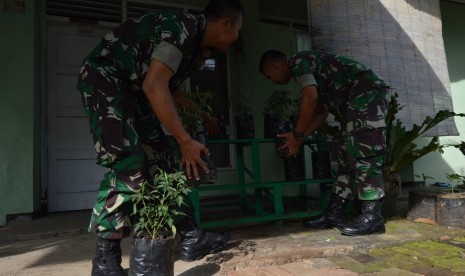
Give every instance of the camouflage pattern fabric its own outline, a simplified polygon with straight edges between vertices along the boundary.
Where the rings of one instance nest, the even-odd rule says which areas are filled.
[[[77,87],[81,94],[85,112],[90,121],[90,131],[93,136],[98,164],[109,169],[100,185],[97,202],[93,209],[89,230],[102,238],[120,239],[129,235],[131,231],[131,223],[129,217],[132,211],[132,203],[131,196],[138,192],[143,181],[152,177],[159,168],[169,172],[180,169],[180,157],[177,143],[171,138],[165,135],[141,88],[151,59],[156,58],[168,65],[175,73],[170,82],[170,87],[176,87],[190,74],[201,57],[200,44],[205,25],[203,15],[197,18],[188,14],[168,11],[159,13],[151,13],[136,19],[130,19],[108,34],[83,62]]]
[[[341,147],[338,153],[338,161],[339,165],[337,179],[333,186],[333,192],[343,198],[351,199],[355,197],[350,186],[355,185],[357,195],[360,200],[376,200],[384,197],[384,187],[382,179],[382,166],[386,146],[385,119],[388,103],[388,85],[373,72],[362,64],[346,57],[313,51],[305,51],[293,56],[289,61],[293,75],[302,88],[307,85],[317,85],[319,101],[328,105],[329,110],[340,124],[342,135]]]

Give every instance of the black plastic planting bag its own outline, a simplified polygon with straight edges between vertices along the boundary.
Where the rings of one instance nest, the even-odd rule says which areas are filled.
[[[279,148],[285,144],[286,142],[286,138],[282,137],[278,137],[275,135],[289,132],[293,130],[293,123],[290,121],[286,121],[282,122],[275,122],[274,125],[274,133],[276,133],[273,137],[275,140],[275,146],[277,153],[279,157],[284,158],[288,155],[288,148],[280,150]]]
[[[253,115],[248,113],[242,113],[244,114],[236,115],[235,118],[237,137],[239,139],[251,139],[255,138],[255,131],[254,126]]]
[[[313,178],[317,179],[330,178],[332,177],[331,171],[331,167],[330,152],[328,151],[319,151],[317,152],[312,152],[311,154],[312,166],[313,174]]]
[[[286,138],[280,137],[275,137],[275,146],[278,156],[283,159],[285,174],[285,181],[299,181],[305,179],[305,160],[304,156],[303,149],[300,150],[298,154],[294,157],[287,157],[288,149],[278,149],[286,143]],[[274,124],[274,133],[279,134],[284,133],[292,131],[294,127],[291,120],[283,122],[278,122]]]
[[[217,171],[215,163],[212,157],[210,156],[206,156],[205,154],[201,153],[201,157],[202,159],[205,163],[209,171],[209,173],[205,173],[202,168],[198,165],[198,171],[200,179],[196,180],[192,174],[192,178],[187,180],[187,185],[194,188],[201,184],[212,184],[216,183],[217,179]],[[197,136],[193,138],[201,143],[207,146],[207,140],[205,132],[202,132],[197,134]]]
[[[130,263],[129,276],[174,276],[174,250],[175,240],[174,238],[164,239],[145,239],[133,238],[133,249],[130,258]]]
[[[294,157],[287,157],[283,158],[285,173],[285,180],[288,181],[300,181],[305,179],[305,160],[304,155],[302,151],[301,151]]]
[[[265,113],[264,116],[264,138],[275,138],[276,134],[280,133],[284,133],[282,132],[277,132],[281,130],[279,130],[276,125],[280,123],[280,119],[277,113]]]
[[[186,183],[189,187],[196,188],[198,185],[203,184],[212,184],[216,183],[217,177],[217,172],[215,164],[213,160],[210,156],[206,156],[205,154],[201,153],[201,157],[202,159],[205,163],[209,171],[208,173],[205,173],[203,169],[199,166],[198,167],[199,180],[194,179],[193,172],[192,173],[192,178],[187,180]]]

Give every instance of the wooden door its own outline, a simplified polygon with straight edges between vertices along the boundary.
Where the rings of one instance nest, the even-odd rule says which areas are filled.
[[[87,209],[91,209],[95,202],[99,185],[106,170],[96,165],[96,155],[91,135],[89,131],[89,124],[83,110],[79,92],[76,88],[76,84],[82,60],[95,46],[108,30],[95,26],[84,26],[68,23],[47,23],[47,91],[46,95],[47,119],[46,141],[47,145],[47,168],[46,183],[48,198],[48,208],[50,212]]]

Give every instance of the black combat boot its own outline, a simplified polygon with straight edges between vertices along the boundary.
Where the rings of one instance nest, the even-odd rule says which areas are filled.
[[[309,218],[303,222],[304,226],[308,228],[317,229],[323,229],[336,227],[340,227],[345,223],[344,208],[347,203],[347,200],[340,197],[335,194],[332,194],[330,200],[328,208],[321,214],[317,216]]]
[[[226,245],[229,240],[230,236],[228,232],[206,232],[198,228],[195,223],[193,219],[189,218],[182,222],[178,227],[181,238],[180,247],[180,260],[188,262],[198,260],[209,254],[215,253],[219,251]]]
[[[120,244],[121,240],[115,240],[105,239],[98,237],[96,243],[96,253],[92,261],[92,276],[124,276],[123,269],[121,266],[121,249]]]
[[[342,234],[347,235],[353,236],[358,235],[367,235],[381,233],[385,233],[385,225],[383,216],[381,214],[382,199],[378,200],[362,201],[362,208],[360,216],[350,223],[348,223],[339,228]]]

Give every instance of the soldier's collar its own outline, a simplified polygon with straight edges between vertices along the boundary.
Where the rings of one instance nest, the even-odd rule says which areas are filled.
[[[205,16],[204,14],[200,14],[199,16],[198,14],[197,21],[199,22],[197,22],[199,33],[200,41],[203,37],[205,32],[206,25],[206,21]]]

